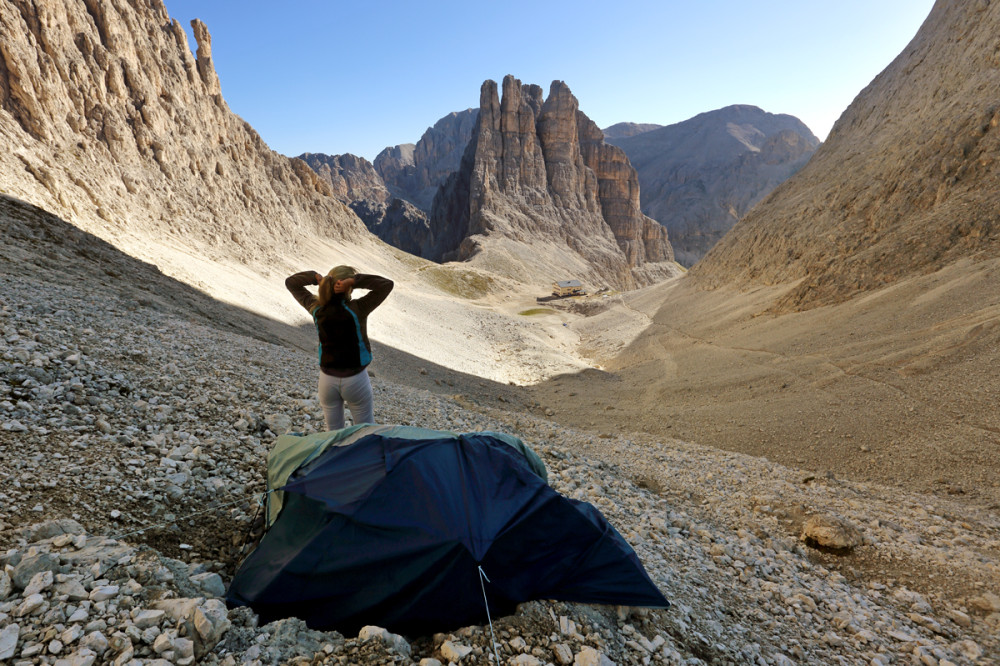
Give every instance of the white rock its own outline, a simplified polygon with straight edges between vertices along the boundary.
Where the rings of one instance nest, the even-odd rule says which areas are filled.
[[[159,625],[166,615],[165,611],[157,609],[144,609],[137,613],[133,619],[134,626],[140,629],[145,629]]]
[[[27,597],[41,592],[49,588],[54,583],[54,575],[52,571],[46,570],[35,574],[31,579],[23,592],[23,596]]]
[[[802,529],[801,539],[821,546],[841,550],[850,549],[859,546],[863,543],[863,538],[859,530],[848,521],[834,516],[826,515],[813,515],[805,523]]]
[[[541,666],[542,662],[535,656],[528,654],[520,654],[507,662],[512,666]]]
[[[574,657],[570,647],[562,643],[556,643],[552,647],[557,663],[563,666],[567,666],[573,662]]]
[[[116,597],[119,593],[119,586],[113,585],[102,585],[92,590],[89,596],[89,600],[96,602],[104,601]]]
[[[988,613],[993,612],[1000,612],[1000,596],[991,592],[987,592],[980,596],[969,600],[968,605],[971,607]]]
[[[973,662],[983,655],[983,649],[973,640],[966,639],[956,643],[951,647]]]
[[[956,609],[949,609],[944,612],[944,615],[963,628],[967,628],[971,626],[971,619],[968,614],[965,613]]]
[[[78,626],[73,626],[63,631],[59,636],[59,638],[64,645],[69,645],[77,641],[81,637],[83,636],[83,630]]]
[[[401,635],[394,634],[383,628],[370,625],[361,628],[357,639],[362,642],[366,642],[372,640],[378,640],[388,647],[393,649],[397,653],[408,656],[411,651],[411,646]]]
[[[154,641],[152,647],[153,651],[157,654],[161,654],[169,650],[173,650],[173,641],[171,636],[166,632],[159,634]]]
[[[15,653],[18,642],[20,630],[20,626],[16,624],[10,624],[0,630],[0,661],[4,661],[13,657]]]
[[[615,666],[614,662],[602,653],[589,646],[583,648],[575,657],[574,662],[574,666]]]
[[[56,595],[66,595],[69,601],[81,601],[89,598],[89,594],[85,587],[77,580],[68,580],[54,584],[53,590]]]
[[[88,609],[82,608],[78,608],[67,620],[67,622],[72,623],[81,623],[86,622],[89,617]]]
[[[70,534],[63,534],[53,539],[53,546],[56,548],[63,548],[74,542],[76,535]]]
[[[102,655],[109,648],[109,642],[101,631],[94,631],[87,634],[80,642],[81,646],[88,648],[93,651],[98,655]]]
[[[82,648],[71,654],[62,660],[55,662],[60,665],[65,664],[65,666],[92,666],[97,660],[98,655],[94,651],[87,648]]]
[[[456,644],[449,640],[445,640],[440,649],[441,655],[448,661],[457,663],[473,652],[473,648],[465,645]]]
[[[30,658],[42,653],[45,649],[45,645],[41,643],[37,643],[30,645],[28,645],[22,649],[20,656],[23,658]]]
[[[12,582],[10,576],[6,571],[0,570],[0,601],[5,600],[10,594],[12,590]]]
[[[192,621],[199,640],[196,652],[199,657],[214,648],[231,625],[225,604],[217,599],[209,599],[196,608],[192,616]]]
[[[36,593],[24,599],[14,612],[14,617],[24,617],[33,613],[40,609],[45,603],[44,597],[40,594]]]
[[[194,657],[194,642],[189,639],[180,637],[173,640],[173,645],[176,652],[181,659]]]

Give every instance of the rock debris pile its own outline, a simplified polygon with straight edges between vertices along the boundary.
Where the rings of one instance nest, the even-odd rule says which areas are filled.
[[[491,664],[518,666],[635,664],[991,664],[1000,656],[1000,521],[995,512],[955,502],[823,477],[816,479],[766,461],[675,441],[573,431],[490,395],[471,383],[451,398],[384,382],[375,367],[376,416],[380,421],[459,431],[500,430],[522,437],[544,458],[555,490],[597,506],[635,548],[651,576],[674,605],[666,611],[536,601],[493,623],[425,636],[399,636],[368,626],[357,637],[311,630],[294,618],[261,626],[247,609],[226,610],[222,597],[255,523],[268,448],[281,431],[314,432],[322,428],[312,356],[211,327],[206,323],[132,301],[110,288],[34,282],[0,273],[0,661],[13,664],[281,664]]]

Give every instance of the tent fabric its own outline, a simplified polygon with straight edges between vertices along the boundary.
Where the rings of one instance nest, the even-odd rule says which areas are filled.
[[[398,633],[423,634],[486,622],[487,604],[494,618],[512,612],[523,600],[542,599],[666,608],[669,604],[644,571],[634,551],[593,506],[561,496],[529,464],[530,457],[510,441],[518,438],[496,433],[451,433],[404,427],[367,426],[362,430],[282,441],[270,463],[287,470],[289,457],[302,462],[282,483],[283,504],[261,542],[236,573],[226,597],[231,606],[248,605],[266,622],[292,616],[302,618],[311,628],[351,633],[370,623]],[[479,567],[490,581],[481,588]]]
[[[291,434],[279,436],[268,457],[268,489],[275,489],[267,498],[266,526],[272,525],[280,512],[284,501],[284,493],[280,489],[296,469],[320,455],[330,446],[347,446],[366,435],[380,433],[389,436],[411,439],[437,439],[443,435],[459,436],[451,431],[437,431],[411,426],[361,424],[334,431],[318,433],[308,436]],[[518,438],[506,433],[485,432],[518,450],[526,459],[531,469],[547,482],[547,472],[540,458]]]

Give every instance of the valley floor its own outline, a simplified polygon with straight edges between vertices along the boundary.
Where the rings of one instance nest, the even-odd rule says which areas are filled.
[[[1000,376],[995,372],[1000,355],[1000,261],[965,262],[839,305],[797,313],[773,314],[768,308],[782,289],[700,291],[683,281],[614,298],[602,311],[572,325],[581,337],[581,349],[602,371],[568,373],[533,386],[533,398],[548,407],[560,423],[598,432],[626,430],[670,437],[763,457],[815,475],[828,474],[964,501],[997,512],[1000,508],[1000,409]]]
[[[0,658],[30,665],[97,656],[108,662],[164,656],[186,664],[188,651],[204,663],[286,663],[298,657],[313,663],[445,663],[468,650],[463,663],[490,663],[490,627],[474,627],[394,644],[307,630],[292,620],[259,627],[245,611],[220,611],[219,598],[251,529],[269,445],[283,429],[310,432],[321,428],[313,354],[245,335],[247,321],[223,322],[225,311],[208,307],[195,295],[152,302],[116,281],[47,281],[43,262],[0,263],[0,549]],[[642,664],[997,663],[1000,655],[1000,516],[959,496],[933,495],[803,471],[764,459],[687,442],[654,432],[640,433],[587,404],[593,423],[579,429],[559,422],[573,395],[546,411],[525,389],[425,367],[415,373],[435,391],[389,381],[399,367],[383,371],[375,360],[376,417],[381,421],[460,431],[501,430],[521,437],[543,456],[556,491],[596,505],[634,547],[653,580],[674,605],[667,611],[628,610],[536,601],[494,624],[502,664],[589,663]],[[813,515],[838,517],[856,526],[864,543],[844,555],[814,549],[799,538],[804,520]],[[193,644],[175,631],[196,608],[204,618]],[[158,612],[172,596],[202,600],[165,605],[178,619]],[[33,523],[68,519],[75,521],[40,530]],[[164,277],[157,290],[177,289]],[[605,374],[593,369],[574,382]]]

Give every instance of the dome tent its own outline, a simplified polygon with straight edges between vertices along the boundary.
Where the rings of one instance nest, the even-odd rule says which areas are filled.
[[[649,578],[633,550],[593,506],[564,497],[547,485],[542,461],[516,437],[490,432],[458,434],[410,427],[362,425],[306,437],[280,436],[269,459],[268,528],[258,547],[240,566],[226,596],[230,606],[249,605],[265,623],[294,615],[313,628],[351,633],[368,623],[409,635],[436,632],[487,622],[487,604],[493,617],[512,613],[521,601],[540,599],[666,608],[669,604]]]

